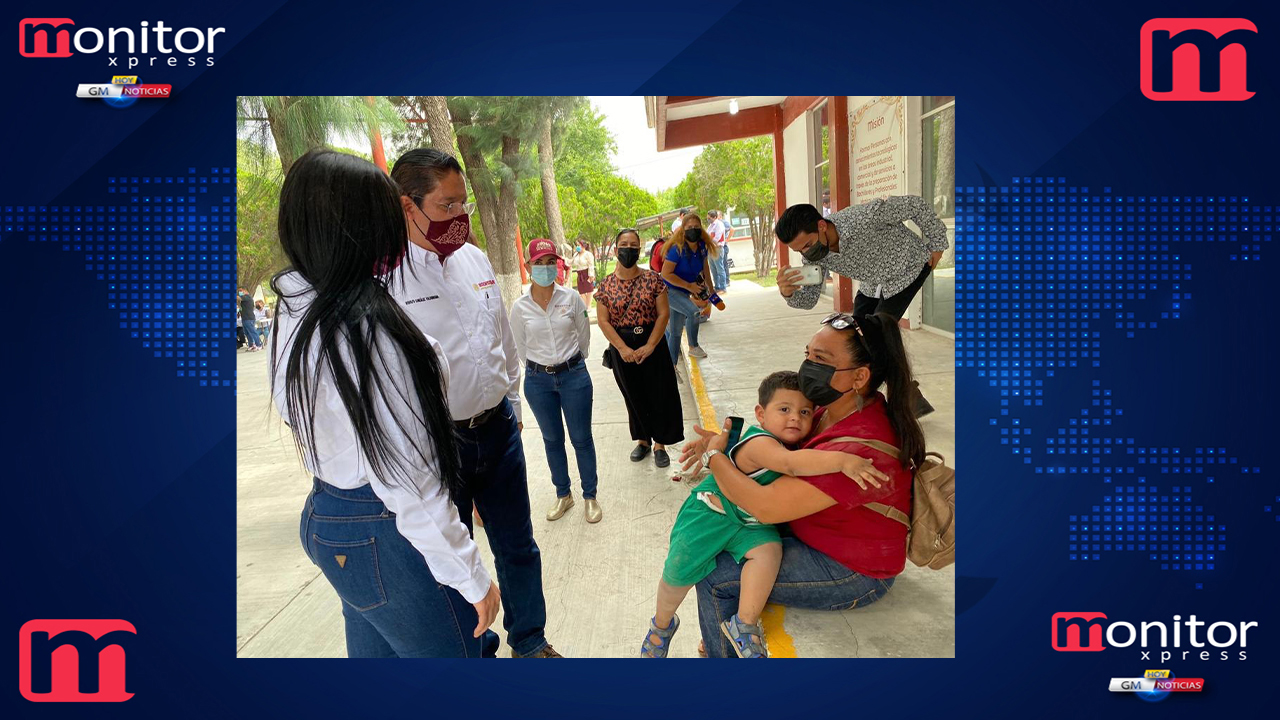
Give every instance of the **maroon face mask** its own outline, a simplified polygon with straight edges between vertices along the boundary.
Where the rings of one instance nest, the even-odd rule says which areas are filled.
[[[467,242],[470,235],[469,215],[465,213],[452,218],[448,221],[432,221],[428,218],[429,224],[427,230],[423,231],[415,218],[414,223],[432,245],[442,261]]]

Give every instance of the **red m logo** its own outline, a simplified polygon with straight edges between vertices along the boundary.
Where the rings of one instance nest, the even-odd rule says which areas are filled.
[[[1091,651],[1102,651],[1106,647],[1103,643],[1103,625],[1092,621],[1108,619],[1104,613],[1096,612],[1062,612],[1052,615],[1052,646],[1054,650],[1064,652]]]

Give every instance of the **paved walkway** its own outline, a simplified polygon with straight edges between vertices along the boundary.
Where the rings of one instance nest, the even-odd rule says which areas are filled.
[[[605,515],[601,523],[589,526],[582,517],[573,452],[568,453],[579,504],[562,519],[549,523],[543,516],[555,499],[535,418],[526,409],[524,439],[535,534],[543,553],[548,639],[567,657],[632,657],[650,618],[670,528],[688,489],[648,461],[633,465],[627,456],[632,447],[622,399],[610,373],[598,361],[606,341],[593,327],[590,372],[595,385],[594,434],[599,460],[599,499]],[[267,353],[239,354],[238,363],[237,654],[242,657],[341,657],[344,653],[340,600],[300,549],[298,516],[311,480],[298,462],[291,439],[268,403]],[[954,657],[954,570],[924,572],[910,565],[886,598],[866,608],[839,613],[770,609],[765,620],[776,652],[788,644],[799,657]],[[828,309],[801,312],[788,308],[775,290],[736,280],[725,298],[728,308],[702,327],[702,345],[710,354],[689,377],[692,367],[681,368],[686,425],[693,425],[701,413],[752,415],[758,383],[770,371],[799,367],[804,346]],[[931,446],[952,460],[954,441],[953,342],[928,332],[909,332],[908,343],[924,392],[938,410],[923,422]],[[696,601],[691,593],[680,612],[685,628],[672,645],[672,657],[695,657],[698,637]],[[493,562],[480,529],[476,536],[490,569]]]

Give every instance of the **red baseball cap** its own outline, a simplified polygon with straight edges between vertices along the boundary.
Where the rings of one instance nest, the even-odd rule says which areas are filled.
[[[534,263],[541,258],[551,254],[559,259],[560,256],[552,240],[540,238],[531,241],[529,245],[530,263]]]

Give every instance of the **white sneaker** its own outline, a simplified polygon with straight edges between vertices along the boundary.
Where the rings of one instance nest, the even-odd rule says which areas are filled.
[[[707,354],[704,350],[699,347],[691,347],[688,351],[689,356],[695,358],[706,358]]]

